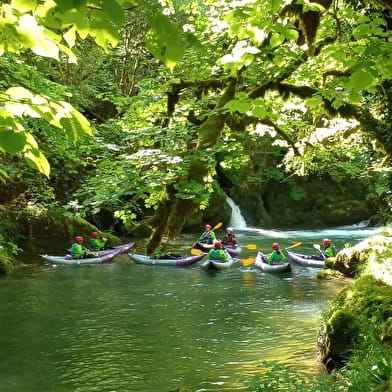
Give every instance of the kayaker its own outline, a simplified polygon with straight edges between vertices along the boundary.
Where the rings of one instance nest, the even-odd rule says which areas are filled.
[[[222,244],[226,246],[236,246],[237,244],[236,238],[233,232],[233,228],[232,227],[228,227],[226,230],[226,234],[224,238],[222,240]]]
[[[75,241],[72,245],[70,251],[71,254],[73,259],[79,259],[84,258],[86,253],[84,249],[82,243],[83,245],[84,238],[81,236],[77,236],[75,237]]]
[[[205,226],[205,230],[200,237],[198,241],[199,243],[204,244],[211,244],[216,240],[216,236],[213,230],[212,231],[212,227],[210,224],[206,224]]]
[[[216,241],[214,244],[214,248],[210,250],[207,257],[208,257],[208,260],[215,260],[223,262],[228,262],[229,259],[226,252],[222,249],[222,245],[220,241]]]
[[[337,253],[335,245],[333,245],[331,240],[329,239],[323,239],[323,247],[324,245],[323,253],[326,258],[331,257],[335,257]]]
[[[106,238],[102,238],[98,232],[93,232],[91,233],[91,237],[89,240],[89,248],[93,251],[99,251],[105,249],[107,239]]]
[[[266,260],[269,264],[273,264],[275,262],[283,261],[287,258],[286,257],[282,251],[280,249],[280,245],[277,243],[273,243],[272,245],[272,249],[273,251],[267,256]]]
[[[73,259],[78,259],[96,257],[98,253],[92,253],[82,246],[84,239],[82,236],[76,236],[75,239],[75,243],[72,244],[70,251],[71,255]]]

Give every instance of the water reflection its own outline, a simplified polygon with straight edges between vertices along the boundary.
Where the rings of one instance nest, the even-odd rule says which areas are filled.
[[[339,282],[319,282],[316,277],[317,269],[294,266],[291,272],[279,275],[267,274],[253,267],[245,268],[239,262],[233,269],[212,274],[202,271],[198,265],[182,268],[136,265],[125,255],[115,263],[106,265],[62,267],[42,266],[18,271],[0,281],[0,324],[6,327],[7,333],[0,334],[0,373],[3,389],[9,392],[32,391],[97,391],[164,392],[178,388],[189,391],[244,391],[241,376],[258,374],[261,370],[258,365],[264,360],[279,360],[288,365],[317,372],[314,354],[319,315],[329,299],[343,286]],[[312,233],[298,232],[280,238],[282,246],[307,238],[304,248],[312,249],[312,241],[331,234],[317,231]],[[243,231],[238,234],[241,243],[256,243],[260,249],[268,249],[272,237],[253,231]],[[184,236],[175,241],[174,249],[189,253],[190,236]],[[337,240],[340,245],[364,234],[350,234]],[[244,257],[255,256],[255,252],[243,249]],[[37,266],[41,260],[33,259]]]

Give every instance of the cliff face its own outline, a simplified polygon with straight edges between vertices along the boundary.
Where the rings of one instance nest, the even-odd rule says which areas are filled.
[[[392,233],[391,229],[385,229],[382,234],[367,239],[353,247],[342,250],[335,258],[327,259],[326,268],[333,269],[348,277],[354,277],[355,281],[342,290],[331,302],[330,307],[324,313],[318,341],[318,352],[319,358],[328,372],[342,368],[350,361],[355,350],[360,350],[370,342],[381,347],[392,349]]]

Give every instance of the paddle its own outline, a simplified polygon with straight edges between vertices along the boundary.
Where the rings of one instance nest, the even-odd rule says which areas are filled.
[[[318,250],[321,255],[325,261],[325,256],[321,249],[320,245],[318,244],[313,244],[313,247]]]
[[[240,247],[244,247],[250,250],[255,250],[257,249],[257,245],[255,244],[247,244]],[[206,253],[201,250],[194,248],[191,249],[191,254],[194,255],[198,255],[202,253]]]
[[[192,248],[191,250],[191,254],[194,255],[198,255],[202,253],[206,253],[201,250],[196,248]],[[221,222],[217,223],[211,230],[212,231],[219,229],[221,226],[222,228],[223,223]]]
[[[255,258],[246,258],[248,259],[243,259],[242,262],[243,266],[246,267],[253,264],[255,262]],[[301,245],[303,243],[301,242],[297,242],[290,246],[285,248],[285,250],[297,247]]]

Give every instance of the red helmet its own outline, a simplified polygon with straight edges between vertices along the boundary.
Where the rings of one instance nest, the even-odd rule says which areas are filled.
[[[273,243],[272,245],[272,249],[275,250],[279,250],[280,249],[280,245],[277,243]]]
[[[91,235],[92,238],[98,238],[99,237],[99,233],[97,232],[92,232]]]
[[[214,247],[217,249],[221,248],[221,242],[220,241],[217,241],[214,243]]]
[[[76,242],[80,243],[84,241],[84,238],[81,236],[76,236],[75,238]]]
[[[331,240],[329,239],[324,239],[323,241],[323,245],[328,247],[329,246],[331,245]]]

